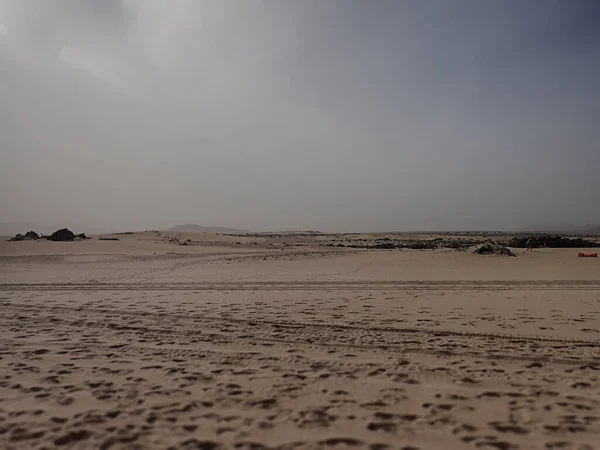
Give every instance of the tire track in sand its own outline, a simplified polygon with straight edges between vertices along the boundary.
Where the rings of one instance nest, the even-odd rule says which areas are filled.
[[[74,283],[0,283],[0,291],[11,291],[15,292],[32,291],[152,291],[156,290],[171,291],[197,291],[212,290],[221,291],[244,290],[276,290],[280,291],[295,290],[446,290],[461,290],[600,290],[600,280],[571,280],[549,281],[540,280],[506,281],[409,281],[296,281],[278,282],[272,281],[250,282],[217,282],[137,283],[84,282]]]

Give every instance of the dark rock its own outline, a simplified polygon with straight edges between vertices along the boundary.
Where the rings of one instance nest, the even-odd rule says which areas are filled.
[[[395,249],[396,247],[396,245],[394,243],[390,242],[378,242],[370,247],[370,248],[377,249]]]
[[[507,247],[502,247],[499,254],[503,255],[504,256],[517,256]]]
[[[66,228],[65,228],[58,230],[53,233],[47,239],[51,241],[74,241],[76,237],[76,236],[73,232]]]
[[[488,254],[492,254],[496,253],[494,248],[490,243],[486,243],[475,250],[475,253],[482,255]]]
[[[569,238],[552,235],[534,235],[530,236],[516,236],[509,241],[507,245],[514,248],[527,248],[528,246],[532,248],[539,248],[543,247],[550,248],[600,248],[600,243],[584,239],[580,237],[576,238]]]
[[[439,248],[439,244],[437,241],[431,240],[422,240],[424,241],[419,241],[411,242],[404,246],[404,248],[419,250],[433,250]]]
[[[13,237],[13,238],[9,239],[9,241],[19,241],[32,240],[36,240],[40,238],[40,237],[36,232],[32,231],[28,231],[25,235],[20,234],[20,233]]]
[[[486,255],[495,254],[505,256],[516,256],[510,249],[503,245],[498,243],[491,242],[487,242],[476,249],[475,253],[482,255]]]
[[[470,248],[478,243],[478,242],[471,239],[452,239],[454,240],[445,241],[443,245],[447,248],[452,249],[459,251],[466,251]]]

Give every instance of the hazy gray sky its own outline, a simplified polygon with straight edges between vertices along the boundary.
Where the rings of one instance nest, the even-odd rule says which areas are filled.
[[[360,0],[213,0],[0,0],[0,222],[72,223],[124,229],[160,228],[186,222],[254,229],[387,230],[500,228],[559,222],[600,223],[600,2],[593,0]]]

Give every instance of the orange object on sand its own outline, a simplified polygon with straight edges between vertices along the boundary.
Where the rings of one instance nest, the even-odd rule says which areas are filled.
[[[581,253],[578,253],[578,257],[598,257],[598,254],[596,253],[588,253],[590,254],[583,253],[579,252]]]

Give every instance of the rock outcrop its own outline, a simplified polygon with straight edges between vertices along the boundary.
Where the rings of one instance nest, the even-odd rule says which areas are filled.
[[[514,248],[525,248],[529,247],[534,248],[539,248],[543,247],[550,248],[600,248],[600,243],[584,239],[580,237],[576,238],[570,238],[553,235],[533,235],[529,236],[516,236],[509,241],[507,245]]]
[[[29,231],[23,235],[22,234],[18,234],[9,240],[10,241],[18,241],[33,240],[37,240],[41,237],[34,231]]]
[[[63,229],[58,230],[53,233],[49,236],[47,238],[48,240],[53,241],[74,241],[77,236],[71,231],[67,228],[63,228]]]
[[[487,242],[476,249],[475,253],[482,255],[486,255],[493,254],[504,256],[516,256],[509,248],[501,244],[492,242]]]

